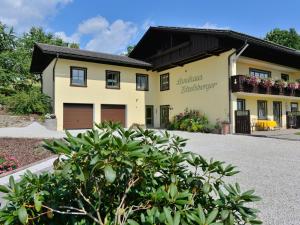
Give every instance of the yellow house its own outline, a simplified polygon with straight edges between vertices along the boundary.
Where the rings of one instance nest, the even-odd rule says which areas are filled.
[[[244,34],[228,30],[199,29],[170,27],[150,27],[136,46],[129,56],[114,55],[42,44],[35,45],[31,67],[31,72],[42,75],[42,91],[51,97],[58,130],[90,128],[96,123],[107,120],[118,121],[126,127],[136,124],[152,127],[165,127],[174,116],[183,112],[186,108],[198,110],[207,115],[211,123],[219,121],[224,121],[230,124],[232,132],[243,133],[248,133],[251,129],[281,127],[297,127],[297,114],[300,101],[300,87],[297,82],[300,77],[300,53],[295,50]]]

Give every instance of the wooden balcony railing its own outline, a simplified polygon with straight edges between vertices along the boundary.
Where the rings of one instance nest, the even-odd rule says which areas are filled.
[[[285,87],[281,87],[278,85],[267,86],[267,87],[261,82],[262,83],[253,84],[249,83],[249,77],[248,77],[244,75],[236,75],[231,77],[231,88],[232,92],[240,92],[255,93],[273,95],[280,95],[289,96],[300,97],[300,91],[299,87],[295,88]]]

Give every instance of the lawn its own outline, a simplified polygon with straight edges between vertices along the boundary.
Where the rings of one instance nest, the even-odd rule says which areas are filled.
[[[43,139],[38,139],[18,138],[0,138],[0,152],[2,156],[1,158],[0,156],[0,166],[3,165],[4,161],[3,157],[4,155],[8,157],[10,157],[16,159],[18,163],[18,167],[22,167],[31,164],[40,160],[45,159],[53,155],[53,153],[43,148]]]
[[[300,132],[296,132],[295,135],[300,135]]]

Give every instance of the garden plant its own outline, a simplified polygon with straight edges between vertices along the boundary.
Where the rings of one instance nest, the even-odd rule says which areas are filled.
[[[54,163],[54,171],[38,175],[27,172],[19,183],[10,178],[9,186],[0,186],[0,190],[6,194],[7,203],[0,211],[0,224],[35,224],[44,225],[48,224],[103,225],[118,225],[127,224],[131,225],[146,224],[186,225],[191,224],[205,225],[262,224],[257,218],[257,211],[248,205],[261,199],[254,195],[254,190],[242,191],[239,184],[229,184],[223,179],[239,173],[235,167],[213,159],[207,160],[199,155],[182,150],[188,141],[177,136],[171,136],[168,132],[158,133],[152,130],[134,129],[125,130],[118,125],[105,123],[97,125],[97,128],[74,137],[68,133],[64,141],[52,141],[45,144],[46,148],[60,155],[59,159]]]
[[[207,117],[203,114],[202,114],[197,110],[192,110],[186,109],[184,113],[181,113],[175,116],[173,120],[170,124],[168,128],[171,130],[180,130],[192,132],[197,132],[210,133],[217,129],[218,129],[218,124],[214,126],[209,121]]]

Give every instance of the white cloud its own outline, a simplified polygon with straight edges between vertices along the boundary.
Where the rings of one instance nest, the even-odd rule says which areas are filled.
[[[138,29],[135,24],[127,21],[121,20],[120,19],[111,23],[110,24],[106,18],[99,16],[95,16],[97,17],[90,18],[86,20],[79,24],[77,31],[71,36],[74,37],[89,38],[84,48],[88,50],[98,51],[102,52],[119,53],[123,51],[129,44],[132,39],[137,33]]]
[[[9,26],[13,26],[17,32],[23,32],[27,30],[32,26],[46,26],[46,19],[50,17],[55,15],[60,8],[72,2],[72,0],[0,0],[0,20],[4,23]]]
[[[73,34],[70,36],[68,36],[65,32],[61,31],[59,32],[55,32],[54,35],[59,38],[60,38],[64,41],[68,43],[79,43],[80,41],[80,35],[77,33]]]
[[[100,30],[104,30],[108,28],[109,26],[109,22],[104,17],[100,16],[96,16],[96,17],[91,18],[79,24],[78,28],[78,32],[79,32],[82,34],[93,34],[99,32]]]
[[[147,21],[146,19],[142,25],[142,29],[144,30],[146,30],[151,26],[155,26],[155,22],[153,20],[149,19],[147,19]]]
[[[184,25],[184,27],[193,28],[210,29],[230,29],[230,27],[226,26],[219,26],[216,24],[209,22],[207,22],[202,25],[195,25],[191,24],[187,25]]]

